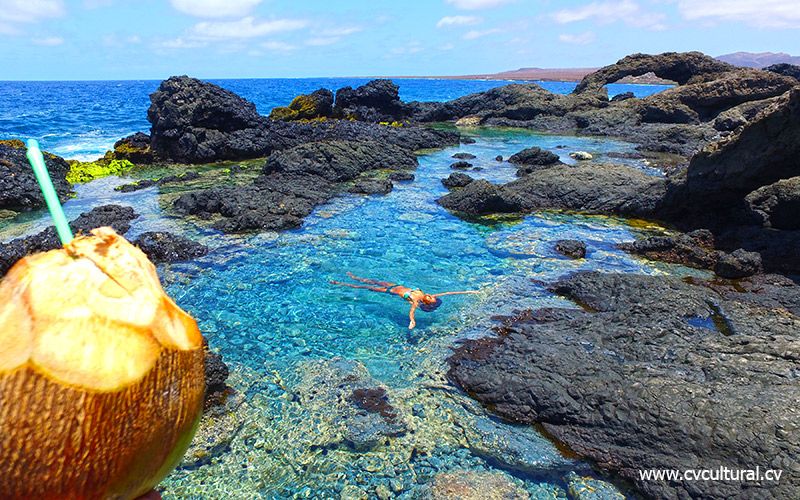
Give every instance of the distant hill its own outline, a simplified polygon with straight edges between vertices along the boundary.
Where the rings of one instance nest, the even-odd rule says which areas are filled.
[[[457,76],[441,76],[436,78],[455,79],[519,80],[562,81],[579,81],[585,76],[600,68],[546,68],[528,67],[491,74],[480,74]],[[761,53],[737,52],[716,57],[716,59],[738,66],[757,68],[762,68],[780,63],[786,63],[800,65],[800,56],[792,56],[788,54],[767,52]],[[663,84],[674,83],[659,79],[651,73],[637,77],[627,77],[621,80],[620,83]]]
[[[795,65],[800,65],[800,56],[794,56],[784,53],[762,52],[764,53],[737,52],[716,57],[716,59],[738,66],[757,68],[763,68],[774,64],[783,63],[787,63]]]
[[[473,80],[478,79],[501,80],[512,80],[565,81],[579,81],[585,76],[598,70],[600,68],[520,68],[520,69],[490,74],[483,74],[456,76],[445,76],[439,78],[454,79],[466,79]],[[621,80],[620,83],[631,83],[654,84],[672,83],[658,78],[650,72],[648,74],[637,77],[627,77]]]

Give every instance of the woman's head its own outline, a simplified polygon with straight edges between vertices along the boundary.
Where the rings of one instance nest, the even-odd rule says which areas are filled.
[[[437,309],[441,304],[441,299],[429,294],[425,294],[420,302],[420,307],[423,311],[427,312],[431,312]]]

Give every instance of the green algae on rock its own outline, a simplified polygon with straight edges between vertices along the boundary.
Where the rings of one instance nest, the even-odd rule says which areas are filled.
[[[108,161],[104,159],[100,159],[92,162],[69,161],[70,169],[66,176],[67,183],[76,184],[80,184],[89,182],[96,179],[112,175],[123,175],[136,166],[128,160],[123,160],[113,159]]]
[[[331,91],[326,89],[320,89],[308,95],[300,95],[294,98],[288,107],[275,107],[270,114],[270,119],[287,121],[323,119],[330,117],[332,113],[333,99],[333,95]]]

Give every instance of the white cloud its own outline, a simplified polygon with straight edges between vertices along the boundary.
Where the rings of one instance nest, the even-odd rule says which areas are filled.
[[[251,16],[237,21],[202,22],[195,25],[190,32],[192,36],[199,39],[231,39],[254,38],[282,32],[294,31],[306,27],[308,23],[304,20],[286,19],[258,20]]]
[[[155,45],[160,48],[171,49],[179,49],[196,48],[208,46],[208,42],[195,39],[188,39],[181,37],[178,38],[164,41]]]
[[[44,19],[60,17],[65,13],[64,4],[62,0],[0,0],[0,33],[9,34],[16,34],[20,33],[18,24],[35,23]]]
[[[451,26],[466,26],[478,24],[483,20],[479,17],[471,16],[465,16],[459,15],[457,16],[447,16],[442,18],[437,22],[436,27],[441,28]]]
[[[589,31],[579,34],[563,34],[559,35],[559,39],[561,42],[578,45],[586,45],[591,43],[597,38],[593,32]]]
[[[454,6],[457,8],[467,10],[476,10],[496,7],[513,2],[515,0],[444,0],[449,4]]]
[[[701,1],[691,0],[678,0],[678,10],[685,19],[690,20],[719,21],[736,21],[763,28],[795,28],[800,27],[800,4],[795,0],[705,0]]]
[[[181,12],[195,17],[214,18],[225,18],[246,16],[257,6],[263,1],[261,0],[170,0],[171,5],[177,10]]]
[[[363,31],[363,28],[353,26],[351,27],[330,28],[328,29],[322,30],[319,34],[323,36],[334,37],[340,37],[347,36]]]
[[[553,19],[560,24],[566,24],[583,21],[591,21],[601,24],[609,24],[617,22],[622,22],[631,26],[655,30],[665,30],[664,19],[664,14],[645,12],[636,1],[630,0],[613,1],[595,2],[572,9],[563,9],[552,14]]]
[[[493,34],[498,33],[502,30],[496,29],[490,29],[488,30],[483,30],[481,31],[477,30],[473,30],[466,33],[464,35],[462,38],[465,40],[473,40],[487,36]]]
[[[391,54],[398,55],[410,55],[418,53],[423,51],[423,47],[421,43],[417,41],[413,41],[408,44],[404,46],[395,48],[391,50]]]
[[[332,45],[338,42],[342,38],[338,37],[315,37],[308,39],[305,43],[309,46],[327,46]]]
[[[32,39],[32,42],[36,45],[48,47],[53,47],[61,45],[64,43],[64,39],[60,37],[47,37],[43,38]]]
[[[363,28],[352,26],[350,27],[337,27],[325,29],[319,31],[315,31],[313,37],[306,40],[305,44],[309,46],[327,46],[335,44],[345,37],[363,31]]]
[[[296,49],[295,46],[284,42],[276,41],[267,41],[260,44],[260,48],[261,47],[269,51],[276,52],[290,52]]]

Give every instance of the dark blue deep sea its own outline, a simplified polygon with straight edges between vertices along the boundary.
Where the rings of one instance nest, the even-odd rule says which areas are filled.
[[[442,209],[435,200],[446,193],[440,181],[451,173],[452,154],[463,151],[476,155],[474,176],[501,183],[514,179],[515,167],[495,159],[534,145],[556,152],[568,164],[570,151],[587,151],[603,162],[606,153],[632,151],[634,145],[614,140],[538,134],[519,129],[468,129],[476,143],[422,154],[414,182],[398,182],[390,195],[368,197],[345,194],[318,208],[297,231],[232,236],[219,234],[202,221],[177,217],[169,208],[179,193],[212,185],[242,185],[256,175],[264,160],[196,167],[203,177],[187,185],[155,187],[129,194],[116,193],[112,187],[137,179],[165,174],[163,166],[134,171],[126,178],[106,178],[76,187],[77,196],[65,204],[69,218],[106,202],[132,205],[141,216],[133,224],[129,237],[154,229],[178,232],[209,245],[212,253],[193,262],[159,267],[167,292],[198,320],[202,332],[232,366],[231,384],[239,393],[240,407],[199,432],[196,442],[213,448],[210,453],[191,448],[191,459],[164,481],[164,498],[418,498],[432,478],[472,477],[503,498],[575,498],[580,491],[602,500],[622,496],[587,464],[564,455],[534,428],[504,424],[446,382],[446,360],[455,341],[485,331],[494,315],[508,315],[526,308],[569,304],[531,281],[550,281],[578,270],[667,273],[671,267],[641,261],[616,249],[615,244],[660,228],[618,219],[545,212],[515,219],[460,220]],[[97,157],[124,135],[149,128],[145,118],[149,94],[159,82],[0,82],[0,138],[40,138],[45,149],[67,157]],[[344,369],[383,387],[406,425],[405,432],[369,450],[356,451],[348,441],[349,431],[370,432],[364,416],[350,415],[347,404],[332,395]],[[332,286],[329,280],[346,280],[346,271],[434,291],[480,289],[480,295],[447,297],[435,314],[418,313],[418,329],[407,330],[407,305],[394,296]],[[263,114],[304,91],[360,84],[366,80],[329,79],[321,80],[224,80],[217,83],[255,102]],[[404,100],[445,100],[507,83],[486,81],[398,80]],[[38,230],[50,222],[42,211],[0,220],[0,242]],[[587,259],[574,261],[559,256],[553,249],[555,240],[576,238],[588,243]],[[609,94],[631,90],[642,96],[664,87],[617,85]],[[551,90],[570,92],[572,83],[544,83]],[[647,169],[640,161],[626,160],[634,167]]]

